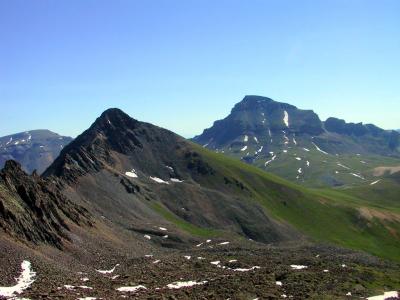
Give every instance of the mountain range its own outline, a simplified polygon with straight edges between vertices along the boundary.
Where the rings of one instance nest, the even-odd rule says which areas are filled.
[[[0,175],[0,225],[4,233],[0,234],[0,269],[4,270],[0,290],[0,296],[15,297],[21,286],[23,297],[80,299],[133,297],[143,299],[223,299],[235,297],[239,299],[272,299],[288,297],[320,299],[321,294],[337,300],[349,293],[359,298],[382,292],[382,286],[394,290],[400,288],[400,252],[400,205],[398,198],[400,191],[399,172],[394,169],[382,169],[376,184],[365,183],[343,189],[323,188],[311,189],[264,171],[250,164],[251,160],[231,158],[223,149],[247,149],[256,145],[278,153],[277,146],[289,150],[310,147],[309,152],[322,156],[351,155],[348,142],[358,140],[360,156],[371,153],[396,161],[397,149],[391,133],[379,131],[378,140],[388,144],[381,147],[360,144],[373,138],[374,127],[368,126],[370,132],[354,138],[353,133],[345,137],[333,148],[326,148],[333,137],[341,138],[343,133],[326,132],[326,122],[321,125],[318,117],[312,112],[298,110],[292,106],[251,97],[233,109],[241,120],[232,121],[230,128],[225,128],[224,122],[216,122],[224,134],[218,135],[217,129],[207,130],[209,144],[201,146],[170,131],[132,118],[119,109],[107,109],[86,131],[64,146],[58,156],[42,174],[26,174],[19,163],[8,161]],[[37,271],[24,272],[37,277],[37,281],[28,280],[10,289],[22,260],[24,270],[31,266]],[[260,113],[257,105],[268,107]],[[236,136],[245,127],[244,135]],[[259,125],[255,119],[261,116]]]
[[[383,166],[400,166],[400,134],[393,130],[383,130],[372,124],[352,123],[347,123],[343,120],[331,117],[325,121],[321,121],[317,114],[310,110],[302,110],[292,105],[275,101],[269,98],[258,96],[246,96],[243,100],[235,105],[231,112],[226,118],[217,121],[200,135],[193,138],[195,142],[211,150],[231,156],[298,183],[316,187],[329,186],[361,185],[373,182],[377,180],[374,175],[374,169]]]
[[[7,160],[13,160],[18,161],[26,172],[31,173],[35,170],[40,174],[51,164],[58,155],[63,147],[73,140],[71,138],[57,134],[48,130],[30,130],[32,131],[23,132],[11,135],[0,137],[0,168],[2,168]]]

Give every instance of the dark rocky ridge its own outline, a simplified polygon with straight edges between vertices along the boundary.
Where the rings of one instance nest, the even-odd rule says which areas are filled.
[[[324,123],[325,129],[330,132],[351,137],[358,143],[363,145],[368,152],[384,155],[399,154],[400,140],[400,134],[393,130],[384,130],[372,124],[354,123],[347,123],[343,120],[330,117]]]
[[[67,231],[69,230],[68,223],[72,222],[78,225],[93,225],[87,210],[74,204],[64,197],[55,185],[50,182],[43,179],[36,174],[28,175],[21,169],[21,165],[14,161],[7,161],[4,168],[0,173],[0,226],[6,233],[19,239],[35,243],[47,243],[57,247],[61,247],[63,239],[68,239]]]

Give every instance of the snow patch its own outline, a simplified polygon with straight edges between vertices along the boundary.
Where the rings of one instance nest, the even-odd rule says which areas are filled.
[[[161,227],[158,228],[163,231],[167,231],[167,228]]]
[[[181,183],[184,181],[176,178],[170,178],[170,181],[176,183]]]
[[[382,180],[380,179],[375,181],[370,183],[370,185],[374,185],[380,182]]]
[[[258,138],[254,136],[253,138],[256,143],[259,143],[258,139],[256,139]]]
[[[148,289],[146,287],[142,285],[137,285],[139,286],[130,286],[117,288],[116,290],[120,292],[129,292],[134,293],[140,290],[144,290]]]
[[[86,289],[92,290],[93,289],[92,287],[84,286],[76,286],[68,285],[64,285],[64,288],[68,290],[73,290],[77,288]]]
[[[151,236],[147,235],[144,235],[144,239],[145,238],[149,240],[151,240]]]
[[[337,163],[337,165],[341,167],[349,170],[350,168],[340,163]]]
[[[295,270],[299,270],[307,268],[307,266],[301,265],[290,265],[291,268]]]
[[[16,277],[17,284],[13,286],[9,287],[0,287],[0,296],[9,297],[13,297],[17,294],[20,294],[25,290],[30,287],[33,282],[35,281],[34,278],[36,276],[35,272],[31,270],[31,263],[25,260],[21,263],[21,267],[22,271],[19,277],[17,279]]]
[[[363,180],[365,180],[365,178],[358,174],[354,173],[349,173],[352,175]]]
[[[190,287],[198,285],[203,285],[207,283],[207,281],[203,281],[199,282],[193,281],[179,282],[179,281],[167,285],[167,288],[172,289],[177,289]]]
[[[243,151],[247,150],[248,146],[247,148],[247,145],[245,146],[240,150]]]
[[[383,293],[385,294],[371,297],[366,298],[369,300],[382,300],[393,297],[399,297],[399,293],[396,291],[391,291],[389,292],[385,292]]]
[[[280,281],[276,281],[276,285],[278,286],[282,286],[282,282]]]
[[[285,109],[284,114],[283,121],[287,128],[288,126],[289,128],[289,116],[287,111]]]
[[[302,174],[302,168],[300,168],[296,171],[300,174]]]
[[[150,179],[158,183],[166,184],[170,184],[169,183],[157,177],[154,177],[150,176]]]
[[[311,166],[310,165],[310,162],[308,161],[306,161],[307,167]]]
[[[245,268],[241,268],[233,269],[233,271],[240,272],[246,272],[251,271],[256,269],[260,269],[260,268],[259,266],[255,266],[247,269]]]
[[[219,243],[219,245],[226,245],[230,243],[231,242],[221,242],[223,243]]]
[[[303,148],[304,151],[308,152],[311,151],[307,148]]]
[[[303,158],[297,157],[296,156],[296,160],[301,161],[302,159]]]
[[[313,142],[312,143],[318,151],[324,154],[328,155],[328,153],[322,150]]]
[[[271,159],[271,160],[266,161],[265,166],[266,166],[270,163],[276,159],[276,155],[274,155]]]
[[[136,173],[135,169],[130,170],[132,171],[125,172],[125,175],[132,178],[136,178],[138,177]]]
[[[248,142],[248,136],[246,134],[244,137],[244,142]]]
[[[116,267],[121,266],[118,264],[116,264],[112,269],[108,270],[95,270],[99,273],[104,274],[111,274],[115,271]]]

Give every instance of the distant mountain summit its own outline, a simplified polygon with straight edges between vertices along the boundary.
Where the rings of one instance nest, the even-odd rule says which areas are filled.
[[[58,155],[63,147],[73,140],[72,138],[63,136],[48,130],[32,130],[2,137],[0,137],[0,168],[2,168],[7,160],[13,160],[18,161],[26,172],[31,173],[35,170],[40,174],[49,166]]]
[[[302,110],[290,104],[278,102],[266,97],[256,96],[245,96],[243,100],[235,105],[230,114],[226,118],[216,121],[212,127],[204,130],[202,134],[193,138],[194,141],[209,149],[236,157],[291,180],[302,182],[312,185],[342,185],[348,183],[355,183],[365,177],[361,173],[365,172],[369,162],[373,167],[383,161],[365,161],[369,159],[361,159],[360,156],[381,156],[393,160],[400,157],[400,134],[395,131],[388,131],[371,124],[351,123],[335,118],[329,118],[323,123],[315,112],[311,110]],[[347,160],[352,166],[341,167]],[[348,174],[342,174],[346,169]],[[352,159],[357,161],[355,165]]]

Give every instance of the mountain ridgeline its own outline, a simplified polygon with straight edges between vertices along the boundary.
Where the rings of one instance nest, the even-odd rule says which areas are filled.
[[[202,134],[193,138],[195,142],[209,149],[238,158],[293,181],[313,186],[332,186],[348,184],[363,184],[364,179],[372,180],[368,172],[373,168],[385,164],[395,164],[400,162],[400,134],[395,131],[389,131],[381,129],[372,124],[350,123],[334,118],[328,118],[324,123],[319,119],[318,115],[311,110],[302,110],[292,105],[275,101],[269,98],[258,96],[246,96],[243,100],[235,105],[231,112],[226,118],[216,121],[212,127],[204,130]]]
[[[23,274],[36,275],[27,269],[30,260],[39,280],[20,280],[24,298],[92,298],[117,299],[121,297],[188,299],[195,295],[205,299],[228,299],[239,295],[238,299],[279,298],[287,294],[297,299],[319,299],[321,294],[339,300],[350,290],[359,297],[376,293],[381,285],[395,290],[400,284],[398,277],[400,217],[398,197],[400,190],[397,168],[385,167],[374,171],[384,174],[371,184],[345,189],[309,189],[269,173],[249,164],[189,141],[168,130],[132,118],[119,109],[108,109],[88,129],[63,148],[59,155],[41,176],[26,174],[16,162],[8,160],[0,174],[0,268],[6,275],[1,277],[0,297],[13,298],[21,291],[9,286],[18,270],[8,268],[22,263]],[[323,161],[338,157],[318,148],[318,139],[328,133],[313,111],[298,111],[295,107],[270,101],[250,102],[250,107],[263,107],[263,111],[249,109],[246,102],[235,107],[235,114],[242,121],[234,121],[235,127],[246,130],[243,136],[228,144],[226,149],[239,147],[238,154],[245,147],[268,147],[275,142],[287,152],[267,149],[281,156],[295,149],[299,158],[287,164],[304,163],[299,150],[313,154],[306,161],[318,162],[326,169]],[[370,254],[392,260],[389,262],[375,258]],[[358,160],[367,158],[355,154]]]

